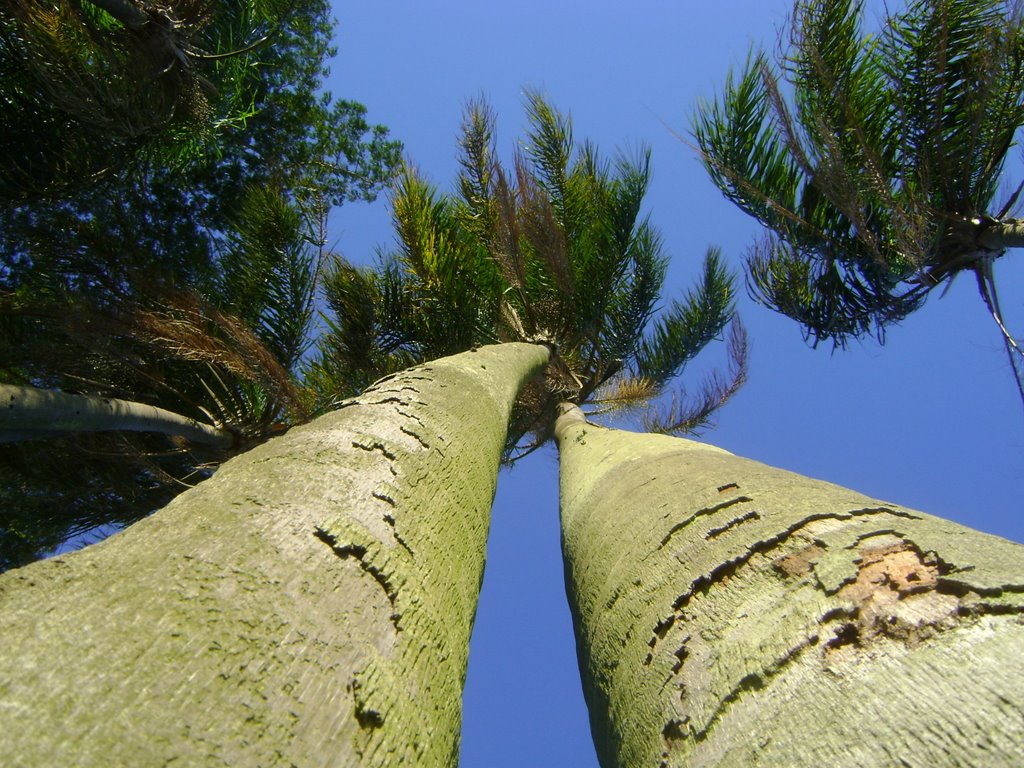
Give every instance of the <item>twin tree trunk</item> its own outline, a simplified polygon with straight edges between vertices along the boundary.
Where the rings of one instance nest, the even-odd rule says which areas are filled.
[[[594,739],[603,766],[667,766],[1024,766],[1024,547],[952,523],[741,458],[688,440],[605,429],[587,424],[572,407],[559,420],[561,507],[567,585]]]
[[[12,571],[0,577],[0,760],[5,766],[197,765],[268,766],[449,766],[457,763],[462,688],[483,566],[489,515],[511,406],[521,385],[548,361],[545,347],[511,344],[469,352],[407,371],[382,382],[328,415],[225,463],[213,477],[123,533],[73,555]]]
[[[210,765],[431,766],[457,763],[462,689],[498,466],[512,402],[522,384],[548,361],[544,347],[511,343],[447,358],[386,379],[332,413],[225,463],[215,475],[150,518],[85,551],[0,575],[0,752],[5,766]],[[1024,623],[1024,547],[684,440],[597,428],[572,409],[559,420],[563,548],[584,684],[598,753],[605,766],[1024,765]]]

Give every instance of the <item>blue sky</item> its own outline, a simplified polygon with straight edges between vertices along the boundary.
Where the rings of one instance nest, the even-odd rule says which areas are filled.
[[[453,188],[460,111],[468,98],[484,94],[498,113],[498,146],[509,153],[523,132],[522,89],[536,87],[573,118],[577,138],[592,138],[605,153],[646,144],[652,148],[654,177],[646,207],[673,257],[668,283],[670,297],[690,286],[707,245],[719,245],[734,266],[758,229],[715,190],[684,140],[697,98],[711,97],[753,42],[773,47],[792,4],[786,0],[719,0],[715,2],[536,0],[509,2],[379,0],[372,3],[336,3],[339,53],[328,85],[336,96],[366,103],[371,121],[385,123],[405,145],[408,158],[444,191]],[[742,298],[739,308],[752,342],[751,379],[703,439],[741,455],[839,484],[1019,541],[1024,540],[1021,494],[1024,415],[996,329],[980,301],[972,277],[962,276],[944,298],[933,297],[922,310],[889,333],[884,347],[868,340],[839,353],[808,348],[797,325]],[[464,713],[462,768],[549,766],[571,768],[596,766],[581,694],[558,542],[557,455],[550,447],[502,475],[496,500],[485,580],[471,652]],[[342,208],[331,220],[332,246],[352,261],[368,261],[377,247],[393,243],[386,202]],[[1024,329],[1024,267],[1014,253],[995,266],[1010,327]],[[1020,149],[1013,149],[1011,174],[1019,181]],[[682,380],[699,382],[700,362]],[[709,365],[722,360],[720,349],[707,352]]]

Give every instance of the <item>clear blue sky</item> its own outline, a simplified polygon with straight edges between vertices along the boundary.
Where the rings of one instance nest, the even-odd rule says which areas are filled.
[[[673,257],[669,291],[680,292],[690,284],[706,246],[717,243],[735,266],[758,230],[713,188],[691,151],[675,134],[685,135],[696,99],[711,96],[754,41],[773,46],[791,5],[787,0],[719,0],[715,2],[576,0],[531,0],[507,3],[460,0],[380,0],[372,3],[336,3],[339,53],[329,82],[334,95],[366,103],[371,121],[385,123],[405,144],[408,157],[444,191],[453,188],[456,142],[462,106],[468,98],[484,93],[499,114],[499,147],[509,152],[523,130],[522,89],[538,87],[573,118],[577,137],[591,137],[608,155],[617,147],[652,146],[654,177],[647,207]],[[703,439],[744,456],[846,486],[1019,541],[1024,540],[1021,494],[1024,416],[996,330],[980,301],[972,277],[963,276],[943,299],[933,298],[919,313],[891,332],[884,347],[869,341],[841,353],[809,349],[795,323],[742,300],[740,308],[753,344],[751,380]],[[464,709],[463,768],[540,767],[587,768],[596,764],[581,693],[559,552],[556,453],[548,448],[502,476],[496,501],[484,587],[472,646]],[[369,260],[376,246],[393,243],[385,201],[372,206],[352,205],[338,212],[330,224],[335,247],[352,261]],[[1024,267],[1013,253],[996,265],[1011,328],[1024,329]],[[697,383],[701,374],[698,366],[682,380]],[[711,362],[721,361],[720,351],[710,350]]]

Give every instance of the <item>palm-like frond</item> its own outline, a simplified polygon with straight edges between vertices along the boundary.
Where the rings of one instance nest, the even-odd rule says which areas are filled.
[[[0,195],[14,204],[0,207],[0,376],[6,381],[114,397],[154,405],[232,430],[242,449],[306,418],[315,404],[295,376],[308,341],[326,205],[371,198],[393,175],[400,149],[381,126],[368,126],[362,105],[333,100],[321,89],[332,33],[328,0],[235,0],[223,4],[200,0],[14,0],[0,5],[0,125],[6,153],[0,165]],[[48,535],[23,519],[45,511],[49,529],[69,532],[105,520],[105,510],[127,522],[162,505],[177,490],[206,475],[229,454],[157,435],[78,435],[48,443],[7,445],[0,456],[5,512],[0,521],[0,550],[14,537],[31,550],[32,529],[45,549]],[[51,472],[32,472],[42,454],[50,457]],[[131,17],[139,14],[148,18],[140,34]]]
[[[641,213],[650,175],[650,154],[646,149],[606,161],[591,142],[574,143],[571,121],[533,90],[525,97],[531,128],[508,169],[496,160],[493,112],[480,100],[470,103],[464,119],[457,195],[443,196],[407,167],[391,196],[399,247],[373,270],[360,270],[339,261],[325,280],[333,338],[318,366],[327,371],[333,356],[364,378],[386,373],[380,353],[398,350],[420,360],[496,341],[545,342],[555,351],[544,380],[528,385],[515,410],[510,431],[510,453],[527,433],[534,435],[518,454],[528,452],[548,438],[560,401],[599,402],[600,409],[637,404],[661,391],[703,347],[719,335],[733,313],[733,284],[716,251],[707,256],[701,285],[659,317],[658,306],[668,263],[658,231]],[[739,384],[727,393],[721,386],[706,394],[704,402],[720,404]],[[398,332],[401,343],[388,350],[387,331]],[[391,299],[381,291],[384,285],[396,286]]]
[[[460,224],[462,217],[454,200],[441,196],[410,167],[406,167],[399,179],[392,201],[394,222],[400,243],[397,257],[409,275],[409,298],[416,308],[417,340],[432,357],[466,349],[477,343],[497,340],[488,335],[495,326],[498,308],[498,276],[486,245],[470,235]]]
[[[642,339],[636,357],[636,369],[640,375],[662,384],[676,376],[683,366],[711,341],[719,335],[734,312],[734,301],[731,277],[722,264],[720,251],[712,247],[705,257],[702,280],[682,301],[675,299],[667,313],[656,320],[652,332]]]
[[[922,166],[934,182],[932,205],[939,210],[986,212],[997,189],[997,181],[1008,148],[1024,118],[1021,94],[1024,90],[1024,52],[1021,45],[1021,10],[1016,4],[986,0],[982,2],[917,3],[907,13],[893,18],[883,37],[885,73],[902,126],[900,153],[907,178],[919,177]]]
[[[494,224],[495,206],[494,191],[500,169],[496,156],[494,129],[495,115],[483,99],[468,103],[465,111],[459,143],[460,147],[459,161],[462,169],[459,175],[460,196],[464,204],[462,224],[466,229],[473,230],[484,240],[493,236],[492,228]]]
[[[338,399],[357,394],[379,378],[409,366],[420,359],[413,320],[414,308],[407,287],[408,280],[397,262],[389,259],[374,270],[356,267],[336,256],[326,270],[323,286],[328,312],[322,317],[328,331],[318,340],[316,357],[307,368],[304,379],[308,386],[321,395],[322,407],[328,407]]]
[[[223,4],[181,0],[159,4],[136,3],[131,0],[101,0],[77,2],[66,0],[13,0],[0,9],[0,86],[6,106],[0,121],[9,155],[0,168],[0,195],[17,202],[82,184],[129,166],[145,154],[169,164],[196,157],[216,129],[241,124],[254,113],[241,88],[231,87],[246,77],[246,53],[292,10],[289,2],[254,0]],[[229,87],[219,90],[215,82]]]
[[[668,408],[651,408],[644,414],[643,425],[647,431],[669,434],[694,434],[709,426],[715,413],[736,394],[748,378],[749,343],[746,331],[737,315],[730,323],[727,340],[728,364],[728,374],[716,370],[708,375],[696,395],[691,395],[683,388],[673,394]]]
[[[174,482],[162,483],[157,480],[161,472],[170,472],[179,477],[186,477],[196,458],[183,451],[176,455],[150,456],[157,449],[167,453],[166,440],[155,444],[148,437],[104,434],[83,434],[55,440],[0,444],[0,570],[26,565],[72,537],[82,535],[102,525],[122,526],[137,520],[170,501],[180,488]]]
[[[309,328],[314,314],[315,287],[319,268],[319,254],[307,235],[308,225],[299,209],[281,190],[265,187],[247,189],[240,211],[235,217],[226,248],[220,259],[216,291],[220,302],[254,331],[276,360],[287,369],[291,369],[307,349]]]
[[[748,258],[748,285],[755,298],[800,322],[814,342],[829,340],[842,347],[850,338],[877,333],[919,308],[929,290],[963,269],[976,269],[991,253],[1006,250],[992,233],[1002,225],[992,207],[1005,156],[1024,120],[1024,29],[1018,4],[995,0],[911,0],[905,11],[889,16],[883,28],[871,34],[863,29],[864,3],[859,0],[798,0],[788,49],[775,67],[764,53],[751,54],[741,72],[728,78],[720,98],[700,105],[692,128],[708,172],[729,199],[769,230]]]
[[[571,120],[554,109],[541,93],[535,90],[527,90],[526,95],[527,114],[531,126],[526,144],[526,151],[536,169],[537,179],[550,196],[550,200],[558,216],[564,219],[568,216],[566,208],[570,205],[567,172],[573,151],[573,133]]]

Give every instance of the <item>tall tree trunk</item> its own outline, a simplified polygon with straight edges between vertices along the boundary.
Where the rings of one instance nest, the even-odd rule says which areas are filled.
[[[176,413],[146,404],[105,397],[74,394],[25,386],[0,384],[0,441],[7,441],[40,438],[73,432],[114,431],[143,431],[181,437],[196,443],[227,448],[233,444],[234,438],[230,431],[214,427]]]
[[[596,745],[603,766],[922,766],[1024,766],[1024,547],[934,517],[754,462],[693,441],[600,428],[587,424],[575,408],[558,419],[563,547],[582,676]]]
[[[469,638],[481,582],[489,515],[511,405],[522,383],[546,363],[545,347],[510,343],[453,356],[385,379],[331,413],[224,464],[216,474],[151,517],[80,553],[9,572],[0,577],[0,750],[7,766],[213,765],[254,766],[455,765]]]

